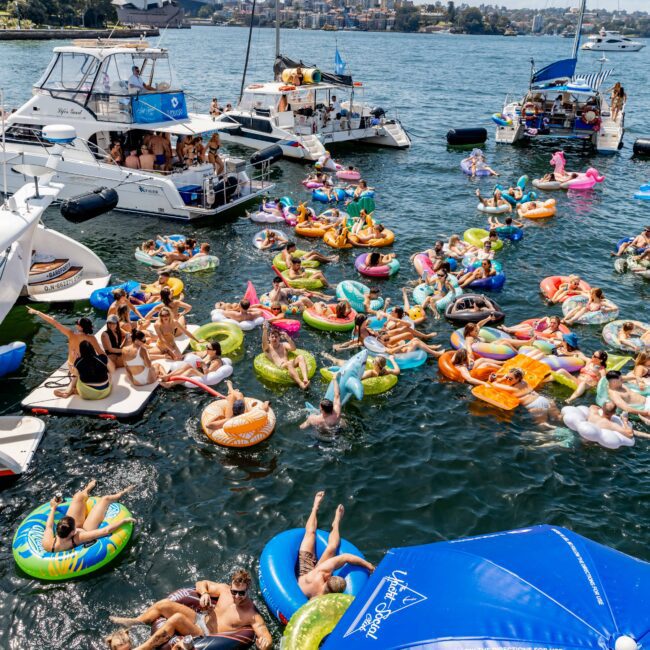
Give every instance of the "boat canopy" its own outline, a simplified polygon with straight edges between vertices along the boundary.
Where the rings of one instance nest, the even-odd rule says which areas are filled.
[[[535,86],[543,83],[561,79],[571,79],[574,75],[577,62],[577,58],[571,58],[557,61],[546,66],[540,70],[533,73],[531,80],[531,86]]]
[[[307,64],[302,61],[295,61],[283,55],[279,55],[276,59],[273,67],[275,79],[280,79],[283,70],[287,69],[291,69],[299,67],[304,68],[315,68],[319,66]],[[332,73],[321,71],[321,78],[323,82],[341,86],[353,86],[353,81],[351,75],[339,75]]]
[[[198,135],[210,133],[216,131],[214,120],[209,115],[189,114],[187,119],[172,121],[162,121],[143,124],[139,123],[136,125],[139,130],[148,131],[153,131],[175,135]],[[219,128],[223,128],[220,124]]]

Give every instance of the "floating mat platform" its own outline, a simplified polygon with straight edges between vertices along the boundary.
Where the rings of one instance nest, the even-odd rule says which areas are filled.
[[[57,414],[94,416],[108,418],[127,418],[139,415],[144,409],[159,385],[157,381],[143,386],[135,386],[129,381],[124,368],[118,368],[111,376],[113,387],[111,393],[107,398],[98,400],[85,400],[76,395],[66,398],[60,398],[54,395],[54,389],[68,387],[66,380],[69,374],[65,363],[27,396],[21,403],[22,409],[37,414]],[[180,351],[184,352],[188,346],[190,339],[183,335],[175,340]],[[188,329],[193,332],[199,327],[195,325],[188,325]],[[105,327],[96,334],[98,341]]]

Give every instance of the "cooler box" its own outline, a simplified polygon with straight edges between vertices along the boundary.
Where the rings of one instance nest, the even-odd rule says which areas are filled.
[[[199,200],[202,193],[202,187],[199,185],[186,185],[188,186],[179,187],[178,190],[183,200],[186,205],[190,205],[198,203]]]

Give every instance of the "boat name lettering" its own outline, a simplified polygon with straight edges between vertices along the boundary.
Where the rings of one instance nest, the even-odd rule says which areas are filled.
[[[154,188],[146,188],[138,184],[138,188],[140,192],[149,194],[156,195],[158,194],[158,190]]]

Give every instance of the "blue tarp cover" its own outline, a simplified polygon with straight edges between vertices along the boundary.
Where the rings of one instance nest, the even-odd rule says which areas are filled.
[[[477,650],[498,648],[512,650],[613,650],[616,639],[623,635],[629,636],[647,648],[650,644],[650,564],[608,548],[561,527],[543,525],[484,536],[390,550],[322,647],[328,650],[410,648],[444,650]]]
[[[572,58],[557,61],[546,66],[533,74],[531,81],[532,85],[538,84],[547,81],[564,78],[572,78],[574,74],[578,59]]]

